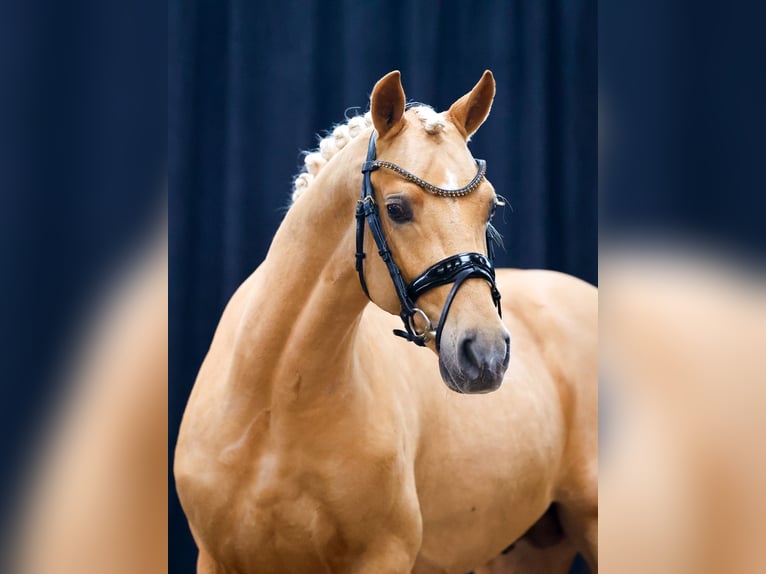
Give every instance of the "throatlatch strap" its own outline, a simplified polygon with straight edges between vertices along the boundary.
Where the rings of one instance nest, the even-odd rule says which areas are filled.
[[[356,237],[356,268],[362,288],[366,296],[370,299],[370,295],[366,282],[364,271],[364,260],[366,256],[364,249],[364,242],[365,220],[372,217],[378,217],[378,212],[374,197],[374,192],[371,184],[370,173],[378,168],[372,162],[375,158],[375,131],[372,132],[368,146],[367,160],[363,165],[362,169],[363,177],[361,196],[357,204],[356,213],[357,224]]]
[[[361,286],[366,296],[370,299],[370,296],[366,282],[364,272],[364,260],[366,256],[364,250],[364,223],[366,215],[365,210],[365,203],[359,202],[356,209],[357,226],[356,237],[356,270],[358,274]],[[377,207],[373,204],[370,208],[374,209]]]

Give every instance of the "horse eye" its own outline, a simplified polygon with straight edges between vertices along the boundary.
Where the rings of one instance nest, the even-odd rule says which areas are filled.
[[[389,216],[393,221],[398,222],[403,222],[408,221],[411,217],[408,211],[402,204],[398,203],[391,203],[386,205],[386,209]]]

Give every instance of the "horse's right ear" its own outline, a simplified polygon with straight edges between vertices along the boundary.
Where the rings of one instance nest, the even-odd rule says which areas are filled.
[[[373,124],[380,140],[389,134],[396,135],[403,125],[403,116],[405,109],[406,97],[401,82],[400,72],[398,70],[389,73],[378,81],[373,89],[371,96],[371,114]]]

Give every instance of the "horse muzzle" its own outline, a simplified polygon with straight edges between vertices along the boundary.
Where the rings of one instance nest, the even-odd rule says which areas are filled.
[[[439,364],[441,375],[446,385],[453,391],[466,394],[478,394],[487,393],[497,390],[501,385],[510,360],[510,337],[504,326],[501,331],[491,334],[475,330],[467,330],[452,337],[449,345],[443,345],[439,354]]]

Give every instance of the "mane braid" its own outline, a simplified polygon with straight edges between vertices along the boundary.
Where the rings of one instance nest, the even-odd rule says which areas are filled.
[[[351,141],[372,125],[371,113],[369,112],[349,118],[346,123],[337,124],[328,135],[320,140],[318,148],[303,152],[304,158],[304,166],[302,170],[293,180],[292,204],[310,188],[315,177],[334,156]],[[446,120],[443,113],[438,113],[429,106],[411,101],[405,108],[413,110],[416,114],[426,132],[430,134],[442,133],[446,126]]]

